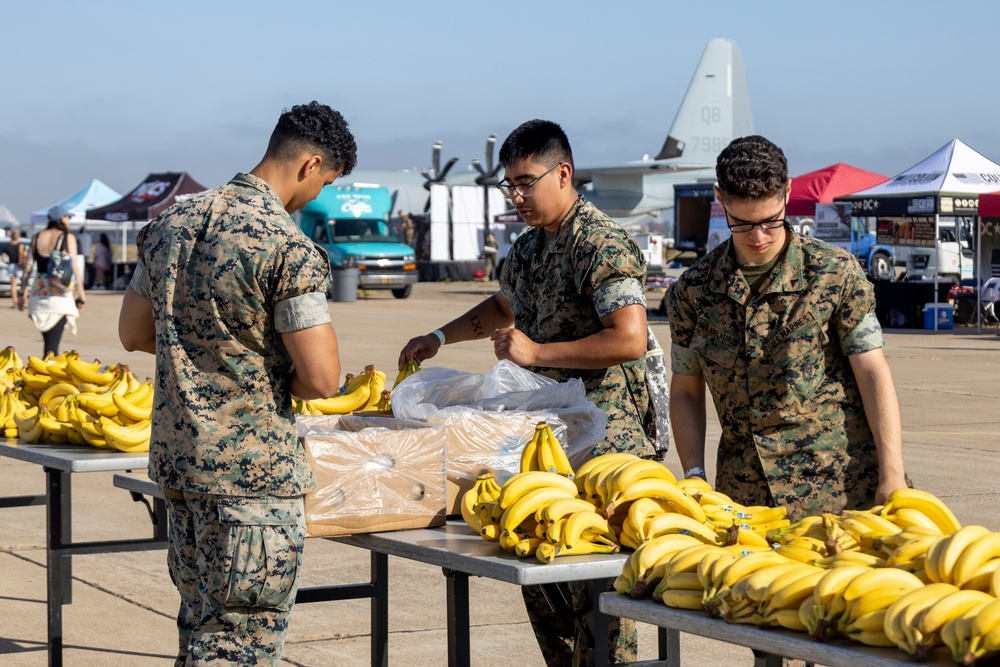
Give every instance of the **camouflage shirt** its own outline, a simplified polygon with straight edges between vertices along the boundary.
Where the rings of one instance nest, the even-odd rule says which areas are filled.
[[[152,301],[156,332],[156,379],[149,469],[151,478],[162,486],[196,492],[245,496],[298,496],[315,487],[302,444],[296,438],[288,381],[292,362],[280,335],[331,321],[325,298],[330,273],[327,256],[298,229],[272,188],[258,177],[241,173],[225,186],[201,194],[173,206],[140,231],[137,241],[140,263],[130,287]]]
[[[754,298],[726,241],[692,266],[671,289],[666,300],[672,338],[672,371],[678,374],[705,377],[721,422],[722,435],[718,451],[716,488],[747,504],[783,504],[793,516],[873,504],[878,480],[878,456],[848,356],[882,347],[882,332],[874,313],[873,287],[854,258],[842,250],[792,231],[784,260],[777,263]]]
[[[537,228],[531,229],[518,238],[505,260],[499,287],[510,303],[516,328],[538,344],[579,340],[602,330],[602,318],[619,309],[634,304],[645,306],[645,259],[633,239],[617,224],[581,196],[571,209],[557,231],[546,240],[546,231]],[[641,359],[605,369],[592,370],[528,367],[532,371],[561,382],[575,377],[583,381],[589,399],[608,414],[606,440],[594,448],[594,456],[612,450],[652,455],[654,450],[646,435],[652,421],[645,381],[645,360]]]

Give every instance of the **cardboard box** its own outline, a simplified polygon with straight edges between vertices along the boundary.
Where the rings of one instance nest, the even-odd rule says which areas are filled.
[[[306,450],[318,487],[305,498],[307,537],[328,537],[352,534],[439,526],[445,524],[445,460],[446,434],[444,428],[420,422],[357,415],[297,416],[298,431]]]

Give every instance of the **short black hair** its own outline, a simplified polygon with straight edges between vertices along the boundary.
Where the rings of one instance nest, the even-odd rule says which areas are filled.
[[[348,128],[347,122],[339,112],[326,105],[313,101],[308,104],[296,105],[282,113],[271,135],[265,157],[280,160],[291,160],[308,151],[314,151],[322,155],[328,167],[341,170],[343,175],[349,174],[356,167],[357,157],[357,147],[354,137]]]
[[[725,196],[748,201],[755,201],[772,198],[783,193],[788,180],[788,169],[786,157],[781,149],[769,140],[759,135],[753,135],[735,139],[718,154],[716,170],[719,188]]]
[[[501,146],[499,153],[499,165],[505,168],[515,161],[521,159],[530,159],[543,164],[552,164],[566,162],[573,166],[572,151],[567,136],[559,125],[551,121],[533,119],[523,123],[509,134]]]

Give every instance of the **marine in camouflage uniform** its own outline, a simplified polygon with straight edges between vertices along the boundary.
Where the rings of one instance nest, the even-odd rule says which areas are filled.
[[[152,303],[156,327],[156,384],[149,471],[166,498],[169,515],[168,567],[182,598],[178,616],[179,652],[176,664],[267,665],[278,664],[296,591],[305,531],[302,495],[316,486],[304,450],[295,433],[289,384],[292,361],[281,335],[330,322],[326,298],[329,270],[328,257],[299,230],[274,190],[263,179],[241,172],[227,185],[196,196],[167,210],[138,234],[139,264],[129,287]]]
[[[849,356],[883,347],[882,331],[874,313],[873,287],[854,258],[843,250],[787,230],[790,242],[754,295],[734,257],[730,239],[689,268],[667,293],[666,306],[672,332],[672,373],[704,377],[713,398],[722,428],[717,461],[716,488],[745,504],[785,505],[793,519],[812,514],[873,505],[879,478],[879,460]]]
[[[514,316],[514,326],[538,344],[580,340],[603,329],[601,320],[610,313],[630,305],[645,305],[645,259],[633,239],[618,225],[581,196],[554,234],[535,227],[518,238],[505,260],[500,280],[500,291],[508,301]],[[654,452],[647,434],[651,432],[652,416],[646,384],[644,358],[607,368],[592,370],[526,367],[532,371],[561,382],[574,378],[582,380],[589,399],[607,413],[606,440],[594,447],[593,456],[613,451],[631,452],[641,456],[651,456]]]
[[[582,339],[602,329],[601,320],[609,313],[629,305],[645,305],[645,260],[636,243],[622,228],[581,196],[554,234],[535,227],[519,237],[506,258],[500,279],[500,290],[510,303],[515,327],[539,344]],[[645,361],[641,359],[604,369],[591,370],[527,367],[532,371],[561,382],[573,378],[582,379],[589,399],[607,413],[606,438],[591,451],[594,456],[617,450],[651,457],[655,451],[647,436],[652,420],[645,380]],[[586,664],[586,651],[573,618],[554,613],[538,585],[521,588],[528,615],[548,667]],[[634,620],[613,618],[609,622],[609,659],[612,665],[637,660],[637,635]],[[594,601],[589,599],[584,582],[571,582],[560,587],[574,614],[582,615]]]

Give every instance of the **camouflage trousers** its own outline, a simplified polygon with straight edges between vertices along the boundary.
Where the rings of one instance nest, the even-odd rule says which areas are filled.
[[[213,667],[278,665],[287,633],[289,617],[295,597],[304,543],[305,524],[303,498],[250,498],[212,495],[161,488],[168,512],[168,569],[181,598],[177,619],[180,646],[174,667]]]
[[[585,639],[580,636],[573,614],[555,612],[546,599],[540,586],[524,586],[522,592],[529,620],[547,667],[579,667],[587,664],[587,647]],[[637,632],[634,620],[621,618],[610,618],[608,622],[608,663],[614,665],[635,662],[637,658]],[[570,582],[558,585],[574,614],[582,616],[598,601],[590,599],[585,582]],[[614,590],[609,581],[608,591]]]

